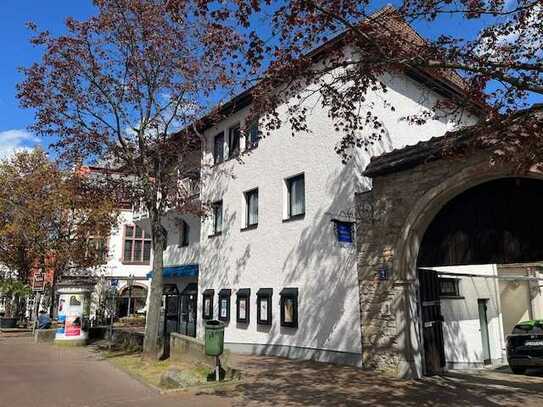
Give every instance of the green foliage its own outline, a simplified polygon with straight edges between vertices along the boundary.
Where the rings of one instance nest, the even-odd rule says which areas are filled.
[[[12,279],[0,279],[0,296],[7,298],[5,310],[5,316],[9,318],[13,317],[13,312],[15,304],[19,298],[24,298],[30,295],[32,292],[31,288],[28,285],[21,281]]]

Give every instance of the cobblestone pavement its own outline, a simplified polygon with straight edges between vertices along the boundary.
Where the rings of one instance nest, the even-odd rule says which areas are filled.
[[[269,357],[234,356],[234,362],[245,371],[245,383],[228,386],[222,389],[190,392],[176,392],[163,395],[133,379],[86,349],[62,349],[43,344],[33,344],[30,338],[0,338],[0,407],[110,407],[230,406],[414,406],[543,406],[543,371],[532,371],[526,376],[513,375],[506,369],[451,372],[445,376],[428,378],[418,381],[396,380],[350,367]]]

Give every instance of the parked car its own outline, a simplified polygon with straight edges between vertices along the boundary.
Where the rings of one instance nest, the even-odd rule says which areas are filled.
[[[543,320],[531,320],[521,322],[514,327],[511,334],[507,339],[507,355],[508,363],[514,374],[524,374],[527,368],[536,367],[543,368]]]

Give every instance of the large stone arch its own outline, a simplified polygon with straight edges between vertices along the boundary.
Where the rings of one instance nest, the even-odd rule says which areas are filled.
[[[423,348],[419,314],[417,260],[421,243],[427,228],[446,203],[465,191],[478,185],[501,178],[518,176],[512,169],[505,166],[491,166],[487,155],[481,153],[458,159],[436,159],[416,162],[411,165],[372,172],[373,188],[370,192],[358,195],[359,226],[358,231],[360,302],[363,359],[366,367],[384,370],[392,374],[405,377],[419,377],[423,375]],[[523,176],[543,180],[543,174],[534,172]],[[382,281],[377,275],[385,276]]]

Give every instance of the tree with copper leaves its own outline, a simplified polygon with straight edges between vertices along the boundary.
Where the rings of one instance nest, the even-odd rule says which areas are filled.
[[[199,11],[200,2],[157,0],[93,0],[98,14],[82,22],[69,17],[66,22],[67,33],[59,36],[46,32],[39,32],[34,24],[29,25],[36,33],[31,41],[44,49],[41,61],[23,70],[25,77],[18,87],[18,93],[22,106],[35,110],[35,121],[31,129],[37,134],[57,137],[56,147],[67,161],[88,163],[100,161],[100,165],[125,174],[125,195],[134,203],[141,202],[148,213],[153,251],[153,274],[148,305],[144,352],[149,357],[157,357],[160,352],[160,311],[162,296],[163,251],[167,241],[166,231],[162,223],[163,217],[168,210],[200,212],[202,207],[195,205],[192,186],[199,176],[201,138],[195,122],[206,110],[206,101],[217,89],[229,87],[231,70],[222,62],[237,52],[238,37],[234,30],[216,24]]]
[[[393,6],[385,6],[381,0],[293,0],[282,2],[242,0],[209,6],[209,13],[217,18],[218,24],[243,26],[249,41],[246,56],[248,67],[245,85],[254,94],[253,115],[258,116],[266,115],[268,131],[282,124],[276,108],[289,99],[288,120],[294,134],[311,130],[307,124],[307,99],[316,94],[343,138],[337,147],[338,153],[346,160],[354,147],[368,148],[380,140],[384,132],[383,123],[368,101],[370,92],[378,92],[386,98],[387,86],[382,77],[386,72],[402,72],[414,76],[432,76],[434,89],[450,94],[425,110],[406,115],[403,119],[414,125],[445,117],[454,117],[459,126],[468,114],[475,114],[479,119],[472,144],[477,147],[491,148],[493,160],[512,161],[518,170],[541,165],[543,118],[543,3],[539,0],[392,0]],[[422,27],[432,34],[430,38],[422,38],[413,28]],[[263,20],[268,21],[269,30],[255,25]],[[388,109],[398,108],[389,102]]]

